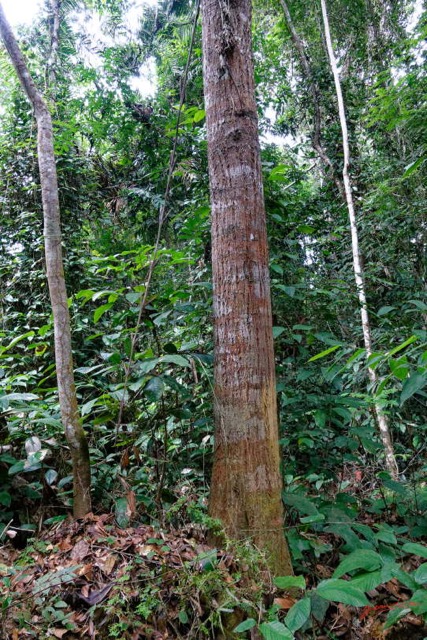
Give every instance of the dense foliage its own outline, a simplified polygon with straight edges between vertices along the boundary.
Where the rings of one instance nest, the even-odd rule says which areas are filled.
[[[312,146],[314,111],[312,96],[278,1],[254,5],[254,48],[270,252],[280,422],[287,532],[297,574],[308,574],[307,591],[284,628],[279,605],[264,618],[263,638],[289,638],[300,629],[322,625],[324,601],[366,607],[366,593],[394,580],[411,601],[406,608],[386,610],[390,625],[409,612],[427,614],[426,565],[401,566],[408,553],[427,558],[427,552],[418,542],[427,535],[426,438],[427,365],[426,80],[426,12],[411,20],[420,3],[331,0],[329,10],[347,109],[352,154],[351,167],[375,349],[368,364],[378,372],[379,386],[369,389],[352,264],[347,212],[334,180],[342,166],[342,144],[333,82],[324,45],[318,3],[295,0],[288,3],[320,90],[321,136],[333,168],[325,168]],[[162,1],[139,12],[126,0],[64,0],[61,5],[60,38],[54,85],[46,91],[54,122],[67,283],[72,323],[75,370],[82,420],[90,442],[94,512],[114,512],[117,524],[125,528],[134,523],[181,526],[195,519],[210,527],[205,515],[213,447],[212,389],[211,280],[207,159],[201,67],[200,24],[191,35],[198,8],[193,0]],[[3,540],[12,523],[20,535],[63,520],[70,510],[72,477],[59,414],[52,340],[52,324],[44,265],[41,204],[34,119],[5,53],[1,49],[0,192],[0,507],[0,534]],[[20,30],[20,44],[41,91],[45,90],[52,29],[48,3],[34,24]],[[384,470],[383,454],[372,415],[374,401],[389,415],[400,477],[395,483]],[[248,607],[239,626],[242,634],[264,617]],[[150,68],[153,75],[149,91],[141,94],[139,74]],[[279,587],[307,588],[301,577],[293,583],[277,582]],[[333,568],[328,574],[315,573],[323,565]],[[342,585],[350,575],[354,590]]]

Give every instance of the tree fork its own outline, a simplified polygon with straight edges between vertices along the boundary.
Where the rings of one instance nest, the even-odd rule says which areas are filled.
[[[53,141],[53,128],[50,113],[31,76],[16,40],[0,4],[0,34],[24,90],[33,107],[37,123],[38,136],[37,145],[43,207],[46,268],[54,325],[55,360],[58,386],[58,394],[63,425],[72,460],[73,470],[73,490],[74,498],[73,511],[76,518],[82,517],[91,510],[90,483],[90,463],[87,439],[80,421],[74,378],[71,342],[70,320],[64,274],[62,252],[58,187]]]
[[[214,386],[215,444],[210,503],[210,515],[221,520],[227,535],[236,539],[250,539],[265,552],[271,570],[277,574],[292,574],[292,566],[283,531],[282,481],[280,471],[274,354],[273,345],[267,238],[252,60],[251,27],[251,0],[202,0],[203,58],[204,89],[207,125],[209,171],[212,213],[212,262],[213,270],[215,381]]]

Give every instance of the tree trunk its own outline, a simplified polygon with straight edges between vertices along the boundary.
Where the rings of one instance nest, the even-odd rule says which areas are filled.
[[[88,446],[85,434],[80,421],[74,380],[71,341],[70,320],[64,274],[62,255],[59,202],[56,167],[53,144],[53,133],[51,116],[30,75],[24,59],[0,4],[0,34],[26,94],[34,109],[38,131],[38,154],[43,206],[46,269],[54,323],[55,357],[61,415],[66,437],[72,457],[74,485],[74,514],[76,518],[82,517],[91,510],[90,487],[90,466]]]
[[[209,172],[212,210],[212,255],[214,298],[215,375],[214,400],[216,429],[210,505],[210,515],[221,520],[227,535],[236,539],[250,538],[265,553],[271,568],[275,574],[292,574],[292,568],[283,530],[282,484],[280,470],[274,358],[267,241],[251,45],[251,0],[202,0],[204,89],[207,123]]]
[[[325,0],[321,0],[322,13],[324,25],[327,49],[335,84],[342,135],[344,155],[343,170],[343,180],[346,200],[350,222],[354,273],[360,307],[364,342],[367,358],[372,355],[372,338],[367,303],[363,269],[361,264],[359,248],[358,230],[349,171],[350,156],[347,124],[343,97],[337,65],[331,39],[327,10]],[[398,468],[395,457],[390,432],[388,417],[382,410],[378,403],[374,403],[374,410],[379,429],[380,436],[385,452],[387,470],[394,479],[398,479]],[[378,381],[376,371],[368,365],[368,375],[373,387],[377,386]]]
[[[286,0],[280,0],[291,37],[298,54],[303,73],[306,77],[313,101],[314,116],[313,121],[312,146],[317,153],[334,182],[344,201],[345,194],[343,185],[335,170],[334,164],[327,153],[321,141],[321,127],[322,119],[320,103],[321,92],[317,81],[314,76],[309,59],[305,51],[305,47],[295,28]]]

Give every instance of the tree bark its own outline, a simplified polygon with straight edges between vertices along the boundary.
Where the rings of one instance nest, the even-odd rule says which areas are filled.
[[[363,269],[361,264],[359,247],[358,230],[349,169],[350,155],[347,122],[343,97],[337,64],[332,44],[326,4],[325,0],[321,0],[322,13],[328,54],[334,79],[342,134],[344,155],[343,170],[343,181],[351,231],[354,276],[360,305],[361,319],[365,350],[368,359],[372,354],[372,337],[368,311]],[[382,410],[378,403],[374,403],[374,410],[379,429],[380,437],[384,448],[387,470],[394,479],[398,478],[398,469],[391,437],[388,417]],[[373,368],[368,366],[368,375],[373,387],[377,386],[378,380],[376,372]]]
[[[56,73],[58,57],[59,45],[60,16],[61,4],[61,0],[50,0],[51,14],[51,26],[50,24],[51,40],[50,55],[46,65],[47,69],[47,73],[48,85],[53,89],[56,82]]]
[[[251,36],[251,0],[202,0],[204,86],[207,126],[209,171],[212,213],[212,259],[213,273],[215,365],[214,402],[216,432],[210,503],[210,515],[221,520],[227,535],[235,539],[250,539],[265,552],[272,571],[277,574],[292,574],[292,568],[283,530],[283,513],[276,399],[275,366],[273,345],[267,238],[253,72]]]
[[[86,436],[80,421],[74,379],[71,343],[70,320],[64,274],[62,254],[59,201],[56,166],[54,153],[52,120],[46,105],[31,77],[16,40],[0,5],[0,34],[25,92],[34,109],[38,132],[38,158],[41,184],[43,207],[46,269],[53,315],[56,371],[58,383],[58,393],[62,420],[73,463],[74,495],[73,511],[76,518],[82,517],[91,510],[90,485],[90,466],[88,446]]]

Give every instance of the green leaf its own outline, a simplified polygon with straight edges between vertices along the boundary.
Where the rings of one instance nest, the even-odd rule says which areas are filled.
[[[411,609],[406,607],[402,604],[393,608],[388,614],[386,618],[385,622],[382,628],[385,630],[393,626],[396,622],[407,614],[411,612]]]
[[[298,512],[304,515],[318,515],[319,512],[315,504],[310,500],[300,493],[283,492],[283,500],[286,505],[294,507]]]
[[[361,574],[354,577],[349,581],[351,585],[364,592],[368,592],[376,588],[376,587],[384,582],[383,576],[381,570]]]
[[[236,633],[241,633],[248,630],[252,629],[256,624],[256,621],[252,618],[248,618],[235,627],[233,631]]]
[[[403,545],[402,550],[406,553],[408,553],[416,555],[423,558],[427,558],[427,546],[425,546],[419,543],[414,543],[410,542]]]
[[[112,307],[114,303],[110,302],[100,306],[94,311],[93,320],[96,323],[102,316],[102,315]]]
[[[193,117],[193,121],[196,123],[201,121],[205,118],[206,114],[204,109],[200,109],[196,111]]]
[[[10,349],[14,346],[19,342],[24,339],[32,337],[35,335],[35,331],[29,331],[25,333],[18,336],[11,341],[8,345],[4,347],[0,347],[0,352],[4,352]]]
[[[294,636],[291,631],[286,628],[283,624],[277,621],[273,621],[275,622],[264,623],[260,625],[259,629],[262,635],[265,640],[293,640]]]
[[[396,308],[397,307],[389,306],[383,306],[378,310],[377,315],[380,316],[386,315],[391,311],[395,310]]]
[[[177,354],[167,354],[169,355],[162,356],[159,360],[159,362],[169,363],[174,364],[185,367],[187,367],[191,366],[189,361],[187,358]]]
[[[427,611],[427,589],[417,589],[412,595],[410,602],[408,603],[411,607],[412,611],[418,615],[424,615]]]
[[[415,335],[412,335],[411,337],[406,340],[406,341],[394,348],[386,354],[389,356],[392,356],[408,346],[416,341],[419,338]]]
[[[6,507],[10,507],[12,500],[12,496],[10,492],[4,489],[3,489],[1,490],[0,491],[0,505],[2,505]]]
[[[159,377],[154,377],[149,380],[144,389],[144,393],[148,398],[150,402],[155,402],[159,400],[162,396],[164,392],[164,388],[165,386],[163,380]]]
[[[408,361],[406,356],[403,356],[395,360],[395,359],[391,358],[389,362],[390,369],[395,377],[402,381],[408,377],[409,369]]]
[[[402,179],[405,179],[409,177],[423,164],[426,159],[426,158],[422,156],[422,157],[411,163],[405,167],[405,170],[403,174]]]
[[[279,284],[274,286],[277,286],[275,287],[280,289],[290,297],[292,298],[295,296],[296,288],[293,286],[288,286]]]
[[[124,497],[120,497],[116,499],[115,508],[115,515],[116,521],[119,527],[123,528],[127,527],[129,523],[128,506],[128,500]]]
[[[288,612],[285,619],[285,623],[287,627],[290,631],[294,632],[304,626],[304,625],[310,617],[311,607],[311,600],[309,597],[305,597],[294,604]]]
[[[333,578],[339,578],[350,572],[358,569],[362,569],[369,572],[379,568],[383,563],[381,557],[377,552],[367,549],[360,549],[353,552],[346,557],[344,559],[333,573]]]
[[[285,576],[279,577],[274,578],[274,583],[278,588],[283,589],[287,589],[296,588],[300,589],[305,590],[306,584],[304,576]]]
[[[273,337],[276,338],[280,336],[286,329],[284,327],[280,327],[277,326],[273,327]]]
[[[179,613],[178,617],[179,621],[183,624],[187,624],[189,622],[189,618],[188,615],[185,610],[181,610]]]
[[[308,360],[308,362],[312,362],[325,357],[331,353],[335,351],[340,348],[341,345],[334,345],[334,346],[327,349],[317,354]]]
[[[363,592],[346,581],[338,579],[331,579],[320,582],[316,590],[317,595],[329,601],[342,603],[354,606],[368,606],[369,602]]]
[[[306,524],[324,521],[325,520],[325,516],[323,514],[319,513],[318,514],[310,515],[305,517],[301,517],[300,520],[301,523]]]
[[[141,361],[138,362],[138,373],[143,374],[145,374],[151,372],[157,365],[160,361],[160,358],[152,358],[154,359],[149,359]]]
[[[45,476],[46,483],[50,486],[54,484],[56,481],[58,477],[58,472],[51,468],[46,471]]]
[[[400,398],[400,404],[403,405],[403,403],[424,387],[427,383],[427,377],[426,373],[422,373],[417,371],[410,376],[405,382],[403,386]]]
[[[414,571],[413,576],[415,580],[418,584],[422,584],[427,583],[427,563],[423,563],[423,564],[419,566],[415,572]]]
[[[395,535],[393,531],[388,529],[384,527],[380,527],[378,531],[375,535],[375,540],[383,542],[387,544],[395,545],[397,544],[397,540]]]

